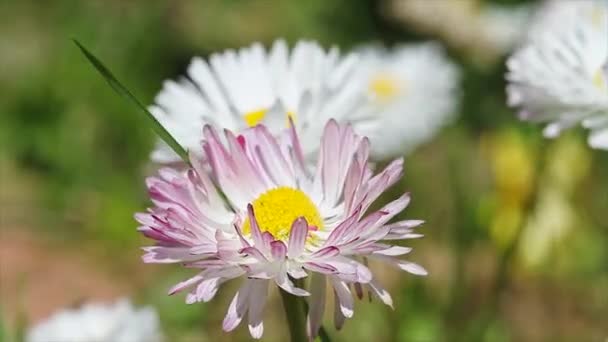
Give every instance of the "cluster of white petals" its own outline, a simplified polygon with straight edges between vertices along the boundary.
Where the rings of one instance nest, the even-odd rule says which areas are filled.
[[[507,62],[508,69],[507,78],[509,82],[507,89],[509,105],[520,108],[520,119],[541,122],[549,122],[544,131],[546,137],[556,137],[565,129],[580,124],[591,131],[588,142],[592,148],[608,149],[608,2],[596,0],[560,1],[556,0],[548,2],[543,6],[532,24],[527,41]]]
[[[326,122],[331,118],[342,121],[347,120],[353,124],[365,121],[364,113],[359,110],[362,99],[357,95],[356,84],[351,80],[358,59],[352,54],[341,56],[336,47],[326,51],[315,42],[300,41],[290,50],[285,41],[277,40],[268,51],[259,42],[247,47],[212,54],[207,60],[199,57],[193,58],[188,68],[187,75],[178,81],[167,80],[150,110],[157,119],[176,139],[184,148],[195,152],[199,150],[203,127],[208,124],[238,132],[261,123],[274,132],[278,132],[288,127],[289,120],[293,121],[303,142],[304,154],[309,155],[316,153],[321,133]],[[158,146],[151,156],[155,162],[170,163],[181,160],[167,145],[159,141]]]
[[[302,150],[308,162],[314,162],[324,124],[330,119],[351,124],[357,133],[370,137],[374,147],[371,155],[376,159],[400,156],[426,141],[448,122],[458,101],[456,90],[459,79],[456,67],[448,61],[438,44],[403,45],[390,51],[379,47],[370,47],[341,56],[336,47],[327,51],[314,42],[300,41],[290,50],[284,40],[277,40],[268,51],[259,43],[239,49],[212,54],[207,60],[196,56],[188,66],[187,76],[177,81],[167,80],[150,110],[157,119],[185,149],[198,153],[203,127],[208,124],[238,132],[258,124],[264,124],[275,136],[288,129],[288,122],[292,121],[302,142]],[[170,163],[179,161],[179,157],[163,142],[159,142],[151,157],[155,162]]]
[[[64,309],[55,313],[49,318],[31,327],[26,334],[26,342],[159,342],[163,340],[158,316],[155,310],[150,307],[135,309],[127,299],[122,299],[114,303],[109,304],[97,303],[88,303],[79,308],[73,309]]]

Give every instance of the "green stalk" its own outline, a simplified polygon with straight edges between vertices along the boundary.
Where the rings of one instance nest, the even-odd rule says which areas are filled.
[[[79,42],[74,39],[74,42],[87,59],[106,81],[119,95],[123,97],[144,113],[154,131],[176,154],[180,156],[185,163],[189,165],[189,158],[188,153],[166,129],[162,125],[146,107],[119,81],[115,77],[105,65]]]
[[[289,326],[290,336],[292,342],[303,342],[307,341],[307,336],[305,327],[306,323],[305,310],[302,304],[303,303],[302,299],[287,292],[280,288],[280,291],[286,316],[286,319]]]

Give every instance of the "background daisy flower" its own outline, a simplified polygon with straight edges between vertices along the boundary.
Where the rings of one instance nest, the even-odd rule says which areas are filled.
[[[360,50],[361,55],[357,75],[358,81],[369,101],[370,111],[374,113],[374,124],[360,131],[372,140],[372,153],[374,157],[385,158],[410,152],[419,145],[431,139],[445,124],[449,123],[458,103],[458,95],[456,90],[459,80],[459,73],[457,67],[447,59],[440,45],[432,43],[402,45],[389,50],[374,46],[367,47]]]
[[[264,125],[258,125],[237,136],[227,129],[223,138],[210,126],[205,127],[203,144],[205,164],[192,152],[192,168],[185,171],[162,168],[158,177],[148,179],[147,184],[154,206],[146,213],[137,214],[136,218],[142,225],[139,230],[158,244],[145,248],[144,262],[152,263],[178,263],[200,270],[195,276],[178,284],[170,290],[170,294],[189,289],[186,303],[212,300],[223,281],[242,277],[243,283],[231,302],[223,323],[224,330],[231,331],[247,316],[249,330],[254,339],[263,335],[262,315],[271,282],[295,296],[310,296],[309,335],[314,336],[319,328],[325,302],[325,283],[330,283],[336,297],[335,324],[340,328],[345,319],[353,315],[353,288],[359,297],[365,288],[388,305],[392,305],[391,297],[374,278],[364,259],[375,259],[411,273],[425,275],[426,271],[419,265],[397,258],[410,252],[411,248],[392,245],[389,241],[421,237],[411,230],[423,222],[418,220],[405,220],[388,224],[390,220],[408,205],[410,198],[407,193],[376,211],[369,210],[371,204],[401,177],[403,160],[396,160],[375,176],[368,166],[369,141],[355,134],[350,126],[340,126],[332,119],[324,129],[315,173],[309,174],[305,164],[301,144],[292,125],[289,141],[278,141]],[[309,291],[296,286],[292,280],[306,277],[313,273]]]
[[[90,342],[94,341],[105,342],[158,342],[163,341],[158,316],[155,310],[151,307],[136,309],[126,298],[111,304],[88,303],[77,309],[65,309],[57,312],[46,320],[31,327],[26,334],[26,342],[47,342],[51,341],[74,342]]]
[[[300,41],[290,50],[284,40],[277,40],[268,51],[259,43],[237,50],[230,50],[213,54],[206,60],[199,57],[192,58],[186,76],[177,81],[167,80],[150,110],[164,127],[168,130],[183,147],[189,150],[198,151],[203,125],[208,124],[238,132],[262,122],[275,134],[287,127],[289,119],[293,121],[303,141],[303,151],[306,155],[316,152],[324,123],[330,118],[327,113],[331,113],[332,117],[339,120],[348,115],[351,122],[361,119],[357,106],[361,99],[355,91],[355,84],[348,80],[357,60],[353,54],[340,56],[337,47],[326,51],[314,41]],[[162,163],[180,162],[179,157],[164,143],[159,141],[151,156],[154,161]]]
[[[508,101],[509,105],[520,108],[520,119],[541,122],[549,122],[544,131],[546,137],[557,137],[563,130],[582,122],[583,126],[591,130],[588,142],[591,147],[608,149],[608,74],[606,68],[608,53],[608,4],[600,1],[552,1],[542,8],[531,28],[528,42],[507,61],[508,72],[506,76],[509,83],[507,87]]]

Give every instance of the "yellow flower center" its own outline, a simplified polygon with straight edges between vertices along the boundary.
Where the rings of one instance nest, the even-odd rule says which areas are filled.
[[[249,127],[253,127],[260,123],[264,118],[266,115],[268,110],[266,109],[258,109],[260,110],[256,110],[248,112],[243,115],[243,118]],[[287,117],[292,119],[295,123],[296,118],[295,113],[296,112],[290,111],[287,112]],[[287,123],[289,123],[289,120],[287,120]]]
[[[597,70],[593,77],[593,84],[598,88],[601,90],[606,90],[606,82],[603,74],[603,70],[601,68]]]
[[[315,205],[306,194],[297,189],[286,187],[281,187],[269,190],[254,200],[252,204],[257,222],[262,232],[270,232],[276,239],[287,240],[289,236],[293,222],[297,219],[301,217],[305,218],[309,226],[317,226],[320,230],[323,226],[323,221]],[[247,217],[242,227],[243,234],[249,234],[251,229],[249,219]]]
[[[265,116],[267,112],[267,109],[258,109],[260,110],[256,110],[245,113],[244,118],[245,121],[249,127],[252,127],[257,125]]]
[[[592,25],[597,29],[601,29],[603,28],[603,24],[606,13],[606,9],[604,5],[594,4],[593,9],[592,7],[591,17]]]
[[[374,77],[370,82],[369,86],[369,90],[378,98],[383,101],[389,100],[396,96],[399,91],[399,86],[397,80],[389,75],[385,74],[381,74]]]

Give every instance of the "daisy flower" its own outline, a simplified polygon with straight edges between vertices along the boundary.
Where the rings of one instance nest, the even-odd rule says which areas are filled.
[[[591,131],[588,142],[591,147],[608,149],[608,72],[607,68],[608,48],[608,3],[599,1],[550,1],[543,9],[532,26],[529,38],[525,45],[507,61],[508,72],[506,76],[509,83],[507,87],[508,104],[521,109],[519,115],[521,119],[539,122],[550,122],[543,131],[546,137],[556,137],[565,129],[580,123]]]
[[[457,87],[460,76],[455,65],[448,60],[440,46],[434,43],[419,44],[398,46],[391,51],[376,47],[367,47],[360,50],[360,62],[358,66],[357,81],[367,95],[371,112],[375,113],[375,124],[357,131],[369,137],[372,143],[372,153],[375,157],[382,158],[399,155],[410,152],[419,145],[431,139],[451,119],[458,101]]]
[[[144,263],[177,263],[198,270],[195,275],[171,288],[170,294],[188,289],[186,303],[206,302],[212,299],[222,283],[235,278],[242,278],[242,285],[234,297],[223,322],[223,330],[232,331],[247,316],[249,331],[255,339],[263,335],[262,316],[270,284],[274,284],[294,296],[309,296],[309,334],[315,336],[319,328],[325,302],[326,283],[330,284],[336,296],[335,324],[340,328],[345,319],[352,316],[354,307],[352,289],[361,297],[365,288],[388,305],[392,305],[391,297],[376,280],[367,265],[365,259],[376,259],[411,273],[422,275],[427,273],[421,266],[397,257],[411,252],[411,248],[392,245],[391,240],[421,237],[412,230],[423,222],[418,220],[405,220],[387,223],[408,205],[410,198],[407,193],[376,211],[369,210],[371,204],[401,177],[403,160],[396,160],[375,176],[368,165],[369,144],[367,139],[356,135],[351,127],[340,125],[330,119],[323,131],[316,170],[309,174],[295,127],[291,126],[288,140],[278,140],[265,125],[258,125],[237,135],[227,129],[222,137],[210,126],[204,126],[203,153],[190,152],[192,168],[187,170],[161,169],[158,177],[148,179],[147,184],[154,207],[147,212],[135,215],[142,233],[157,242],[155,246],[145,247]],[[309,290],[297,287],[292,280],[304,278],[312,273]]]
[[[155,310],[150,307],[135,309],[127,299],[121,299],[115,303],[109,304],[89,303],[77,309],[65,309],[57,312],[46,320],[30,328],[27,332],[25,341],[30,342],[47,342],[51,341],[74,342],[161,342],[162,338],[158,316]]]
[[[149,110],[157,119],[186,150],[198,151],[203,125],[208,124],[238,132],[262,122],[275,134],[285,130],[291,118],[303,141],[303,151],[307,156],[316,152],[324,124],[329,118],[325,113],[331,113],[332,117],[339,120],[348,115],[350,123],[362,119],[363,113],[357,110],[361,97],[355,91],[355,84],[348,81],[357,61],[354,55],[340,56],[336,47],[326,51],[315,42],[300,41],[290,51],[284,40],[277,40],[268,51],[258,42],[237,51],[231,50],[213,54],[206,60],[199,57],[193,58],[188,68],[186,76],[177,81],[167,80]],[[152,160],[161,163],[179,162],[180,158],[165,144],[159,141],[151,156]]]

